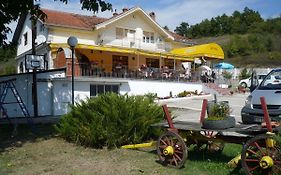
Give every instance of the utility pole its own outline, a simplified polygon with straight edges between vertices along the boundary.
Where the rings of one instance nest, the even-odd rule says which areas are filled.
[[[32,92],[34,112],[34,117],[38,117],[38,104],[37,87],[37,70],[35,67],[33,70],[32,76],[33,75]],[[37,33],[37,27],[36,29],[37,21],[37,16],[36,18],[35,14],[30,14],[32,15],[31,19],[32,37],[32,55],[36,55],[35,41]],[[34,0],[33,2],[33,8],[34,8]]]

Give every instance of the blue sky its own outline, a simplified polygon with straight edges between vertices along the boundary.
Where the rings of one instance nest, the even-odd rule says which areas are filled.
[[[171,31],[182,22],[187,22],[191,25],[198,23],[207,18],[208,19],[224,14],[231,15],[235,10],[239,11],[243,11],[246,6],[254,10],[259,12],[264,19],[276,17],[281,15],[281,0],[158,0],[160,1],[152,0],[106,0],[113,5],[113,9],[117,9],[117,12],[121,12],[124,7],[130,8],[133,7],[138,6],[148,13],[153,11],[156,15],[156,21],[162,26],[167,25]],[[82,14],[90,15],[94,14],[92,12],[82,11],[79,4],[80,0],[67,0],[70,2],[66,5],[58,1],[54,2],[53,0],[42,0],[38,2],[41,4],[41,7],[56,10],[65,11]],[[112,12],[108,11],[102,13],[100,12],[95,15],[103,17],[108,17],[112,16]],[[15,27],[15,23],[10,25],[13,29]]]

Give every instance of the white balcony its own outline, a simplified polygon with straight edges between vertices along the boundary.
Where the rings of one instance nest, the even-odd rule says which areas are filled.
[[[163,42],[149,43],[144,43],[142,40],[142,39],[129,38],[117,39],[114,37],[104,37],[97,41],[97,44],[101,44],[104,45],[121,47],[132,48],[147,50],[151,51],[160,52],[169,52],[171,48],[171,47],[170,43]]]

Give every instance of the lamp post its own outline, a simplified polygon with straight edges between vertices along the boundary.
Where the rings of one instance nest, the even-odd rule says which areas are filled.
[[[67,41],[67,42],[71,49],[72,53],[72,105],[74,105],[74,52],[75,46],[76,46],[78,42],[76,37],[72,36],[70,36]]]

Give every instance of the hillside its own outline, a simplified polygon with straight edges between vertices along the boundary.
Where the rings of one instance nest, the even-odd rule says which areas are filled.
[[[258,41],[251,41],[251,37],[256,34],[245,34],[243,35],[226,35],[214,37],[205,37],[197,39],[193,39],[196,43],[201,44],[213,42],[217,43],[222,46],[225,54],[225,62],[229,62],[237,67],[281,67],[281,35],[273,34],[257,35],[256,37]],[[235,50],[237,53],[233,55],[230,50]],[[265,39],[263,37],[266,35]]]

